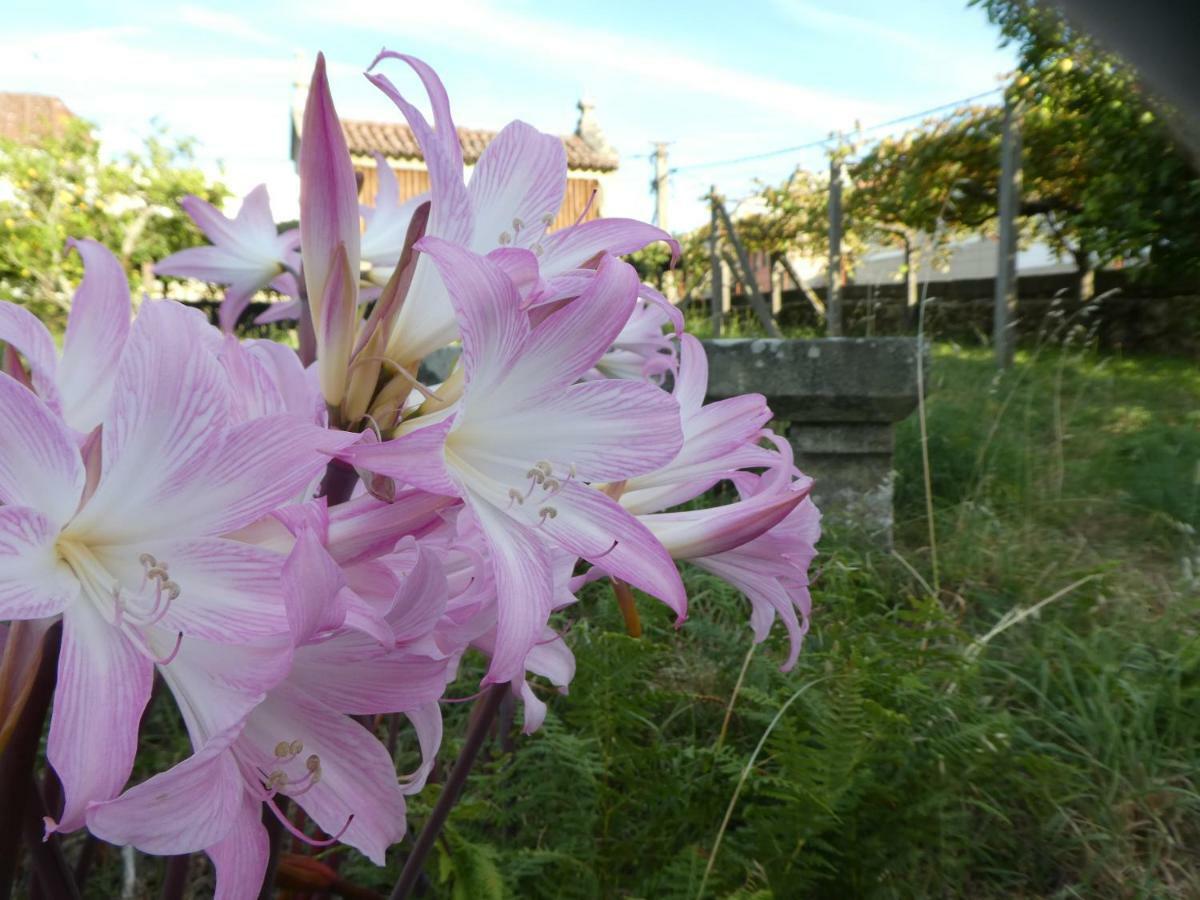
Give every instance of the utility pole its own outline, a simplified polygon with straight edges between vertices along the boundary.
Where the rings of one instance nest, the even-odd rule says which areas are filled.
[[[831,337],[841,336],[843,332],[843,316],[841,292],[842,254],[842,164],[836,156],[830,162],[829,207],[829,258],[827,304],[827,335]]]
[[[998,204],[999,234],[995,285],[993,339],[997,364],[1002,370],[1012,365],[1015,347],[1015,336],[1013,328],[1017,302],[1017,239],[1016,216],[1020,201],[1022,173],[1021,166],[1021,101],[1006,97],[1001,148],[1001,172]]]
[[[669,233],[668,216],[669,195],[667,142],[655,142],[654,163],[654,178],[651,184],[655,199],[654,223]],[[660,287],[667,299],[674,303],[679,300],[679,292],[677,286],[677,272],[673,267],[663,273]]]
[[[669,231],[668,220],[668,201],[669,197],[668,184],[668,173],[667,142],[656,142],[654,155],[655,171],[653,186],[653,190],[655,197],[655,224],[665,231]]]
[[[724,264],[718,247],[719,232],[718,196],[716,190],[716,186],[712,185],[709,193],[711,216],[709,241],[711,280],[711,309],[712,337],[720,338],[723,315],[722,293],[723,275],[722,269]]]

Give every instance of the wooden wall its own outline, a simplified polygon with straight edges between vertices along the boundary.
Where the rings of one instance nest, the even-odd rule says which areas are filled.
[[[568,177],[567,188],[563,203],[550,230],[554,230],[573,224],[587,206],[592,193],[599,189],[599,181],[593,177],[582,177],[572,173]],[[393,169],[397,179],[401,202],[429,190],[429,176],[426,170]],[[362,203],[373,204],[378,185],[378,177],[374,164],[366,166],[356,166],[356,172],[361,178],[359,196]],[[589,221],[600,217],[600,197],[596,197],[583,220]]]

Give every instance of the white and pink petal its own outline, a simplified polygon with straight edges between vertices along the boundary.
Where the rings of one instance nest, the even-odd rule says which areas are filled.
[[[13,620],[42,618],[58,614],[78,596],[80,589],[78,581],[56,551],[58,528],[35,509],[18,506],[2,506],[0,510],[0,619]]]
[[[244,801],[245,786],[229,746],[242,730],[239,725],[213,738],[181,763],[126,791],[114,800],[91,804],[87,812],[87,825],[92,834],[113,844],[133,846],[145,853],[156,855],[175,855],[203,850],[223,840],[230,831]]]
[[[6,374],[0,373],[0,419],[5,425],[0,432],[0,503],[31,507],[43,513],[50,522],[60,526],[70,518],[78,506],[85,482],[84,466],[74,437],[64,422],[28,389]]]
[[[64,810],[58,822],[48,822],[48,831],[71,831],[83,826],[88,803],[115,798],[129,777],[137,749],[140,718],[150,697],[154,668],[142,649],[129,640],[122,631],[112,626],[89,601],[68,604],[63,613],[63,629],[55,693],[47,746],[47,758],[63,784]]]

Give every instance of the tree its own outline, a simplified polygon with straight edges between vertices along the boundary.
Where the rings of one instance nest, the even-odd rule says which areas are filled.
[[[903,249],[907,308],[912,319],[917,307],[917,275],[921,250],[935,253],[951,239],[967,231],[976,231],[995,216],[995,196],[972,189],[982,183],[994,184],[993,171],[998,174],[999,124],[991,107],[969,107],[901,135],[882,138],[849,167],[850,184],[846,201],[847,225],[865,240],[897,244]]]
[[[1024,108],[1025,191],[1031,200],[1039,202],[1052,246],[1074,257],[1079,274],[1079,297],[1091,297],[1093,269],[1119,260],[1144,259],[1142,271],[1162,279],[1200,276],[1200,179],[1182,150],[1176,146],[1164,121],[1169,112],[1144,92],[1135,71],[1071,26],[1055,9],[1027,0],[973,0],[1000,29],[1003,44],[1015,44],[1019,55],[1018,74],[1009,92]]]
[[[193,141],[171,139],[159,128],[148,137],[141,152],[110,161],[101,158],[99,146],[87,124],[76,121],[58,138],[51,137],[30,145],[0,140],[0,297],[22,303],[50,323],[62,323],[73,289],[82,273],[78,257],[67,252],[66,238],[94,238],[112,249],[123,262],[136,290],[142,283],[142,267],[181,248],[204,243],[204,238],[178,206],[180,199],[190,192],[218,205],[230,194],[221,184],[213,183],[194,164]]]

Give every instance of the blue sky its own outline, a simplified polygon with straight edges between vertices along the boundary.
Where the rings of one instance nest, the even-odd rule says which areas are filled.
[[[136,146],[155,117],[176,134],[197,137],[205,167],[223,166],[225,181],[240,192],[266,181],[280,218],[295,213],[296,182],[288,156],[288,118],[293,84],[321,48],[330,60],[335,101],[345,117],[393,119],[399,115],[360,75],[381,45],[419,55],[440,71],[460,125],[494,129],[517,117],[549,132],[568,133],[574,126],[577,100],[584,93],[595,102],[599,121],[622,156],[621,170],[605,201],[605,213],[648,218],[651,141],[671,141],[670,227],[691,228],[705,217],[699,197],[712,182],[731,198],[749,193],[756,179],[779,182],[797,164],[822,165],[819,149],[739,165],[704,168],[703,164],[823,139],[832,131],[874,124],[991,89],[1012,65],[1012,50],[996,48],[996,36],[981,12],[959,0],[847,0],[725,0],[583,3],[548,0],[299,0],[235,3],[62,0],[8,11],[0,43],[0,89],[57,94],[74,111],[98,124],[108,153]],[[397,68],[391,73],[403,91],[419,98],[419,85]]]

